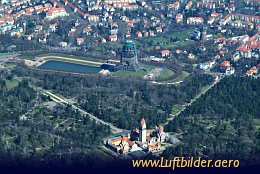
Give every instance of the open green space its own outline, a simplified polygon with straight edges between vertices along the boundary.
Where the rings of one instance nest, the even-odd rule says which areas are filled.
[[[158,36],[146,38],[145,37],[144,41],[150,42],[152,41],[156,43],[157,42],[168,42],[172,36],[173,40],[174,39],[177,37],[179,39],[181,40],[179,41],[183,41],[187,39],[188,37],[189,39],[189,32],[190,32],[188,29],[187,31],[175,32],[174,33],[163,36]]]
[[[185,106],[181,105],[177,104],[178,105],[174,105],[172,108],[172,115],[174,115],[181,111],[184,107]]]
[[[115,74],[118,76],[123,77],[138,77],[142,78],[148,73],[143,70],[141,70],[134,72],[136,71],[129,71],[119,70],[121,71],[117,71]]]
[[[6,80],[6,85],[8,90],[10,90],[14,88],[19,85],[19,81],[15,79],[11,79],[13,80]]]
[[[5,66],[10,69],[13,69],[16,65],[17,64],[11,63],[6,63]]]
[[[143,69],[146,69],[144,70],[149,71],[157,67],[153,65],[143,65]]]
[[[174,33],[169,35],[169,36],[174,38],[177,37],[181,39],[181,40],[185,40],[185,39],[189,38],[189,32],[191,31],[187,30],[185,31],[178,32],[174,32]]]
[[[253,119],[253,121],[255,125],[256,129],[260,129],[260,119]]]
[[[159,76],[159,78],[166,78],[170,77],[174,75],[174,71],[173,71],[169,69],[164,69],[163,71]]]
[[[155,67],[157,66],[149,65],[144,65],[142,69],[143,70],[135,71],[137,72],[131,71],[125,71],[121,70],[116,72],[115,74],[121,77],[139,77],[143,78],[147,73],[153,69],[157,68]],[[159,76],[159,78],[167,78],[173,75],[174,75],[174,71],[173,71],[169,69],[163,69],[162,73]]]
[[[171,49],[176,47],[180,47],[187,46],[193,44],[193,41],[191,40],[185,40],[190,38],[189,34],[190,30],[186,30],[188,31],[174,32],[174,33],[162,36],[157,36],[146,38],[145,37],[142,41],[149,43],[152,41],[155,44],[160,43],[162,49]],[[170,42],[170,40],[171,38],[176,39],[174,38],[178,38],[179,41],[175,42]],[[147,47],[146,50],[148,51],[153,49],[153,46],[149,46],[151,47]],[[138,42],[137,40],[136,42]]]
[[[160,42],[164,42],[168,41],[168,38],[166,37],[160,36],[157,36],[153,37],[145,38],[144,41],[149,42],[153,41],[155,43]]]
[[[188,76],[189,78],[190,73],[186,72],[187,71],[182,71],[181,75],[180,75],[176,78],[172,80],[166,82],[171,83],[182,81],[184,81]]]
[[[193,44],[194,41],[190,40],[186,41],[171,42],[169,43],[161,46],[162,49],[169,49],[174,48],[187,46]]]

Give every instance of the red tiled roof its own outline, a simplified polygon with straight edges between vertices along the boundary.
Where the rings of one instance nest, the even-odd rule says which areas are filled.
[[[230,62],[228,61],[224,61],[219,65],[222,67],[229,67],[230,66]]]
[[[146,124],[145,120],[146,119],[142,118],[141,123],[142,127],[145,123]]]
[[[169,54],[171,52],[168,50],[163,50],[162,49],[161,54]]]

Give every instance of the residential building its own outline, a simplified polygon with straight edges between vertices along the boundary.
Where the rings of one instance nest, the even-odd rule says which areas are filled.
[[[168,50],[163,50],[160,52],[162,57],[166,57],[170,55],[170,51]]]
[[[176,18],[176,23],[182,23],[183,21],[183,15],[181,13],[177,13],[176,16],[175,20]]]
[[[251,58],[256,57],[254,58],[259,58],[260,48],[260,35],[258,34],[257,34],[252,37],[247,40],[249,41],[247,41],[239,47],[238,46],[237,51],[239,51],[241,55],[242,56],[246,58]]]
[[[194,2],[190,1],[186,4],[185,9],[186,10],[188,10],[192,7],[193,3]]]
[[[204,8],[211,9],[215,9],[216,7],[215,3],[209,2],[197,2],[197,8]]]
[[[188,17],[187,20],[187,24],[190,25],[196,25],[204,23],[204,19],[200,17]]]
[[[70,15],[66,12],[65,8],[60,7],[56,8],[58,7],[52,7],[46,14],[46,19],[52,20],[53,19],[58,17],[62,17]]]
[[[253,67],[249,69],[246,73],[246,75],[250,76],[255,75],[258,73],[258,70],[256,66],[253,66]]]
[[[173,3],[168,5],[168,10],[172,9],[176,11],[179,10],[180,6],[180,2],[178,1],[177,1]]]
[[[137,30],[136,35],[138,38],[142,38],[142,34],[139,30],[138,32]]]
[[[85,39],[83,38],[77,38],[76,43],[77,41],[77,45],[80,45],[78,46],[82,45],[83,42],[84,44]]]
[[[118,37],[117,39],[117,35],[110,35],[109,38],[110,41],[113,42],[117,41]]]

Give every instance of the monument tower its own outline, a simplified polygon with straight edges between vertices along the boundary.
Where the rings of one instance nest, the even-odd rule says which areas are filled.
[[[138,60],[136,45],[131,40],[127,40],[122,49],[121,61],[120,61],[123,65],[124,63],[124,69],[128,70],[132,70],[136,71],[140,68]]]
[[[146,142],[146,123],[144,119],[143,117],[140,123],[139,130],[139,141],[143,142],[142,143]]]

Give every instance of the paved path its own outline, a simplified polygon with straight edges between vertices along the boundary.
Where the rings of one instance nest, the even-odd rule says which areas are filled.
[[[46,61],[46,59],[52,59],[56,60],[55,59],[61,60],[74,61],[72,62],[86,63],[100,66],[100,65],[104,64],[104,63],[92,61],[85,60],[73,58],[60,56],[44,56],[42,57],[36,57],[36,60],[39,61]]]
[[[193,104],[193,102],[194,102],[207,92],[207,91],[213,87],[218,83],[220,82],[223,77],[222,77],[218,75],[216,75],[214,82],[215,83],[213,83],[204,91],[200,93],[188,103],[184,105],[184,108],[180,111],[177,113],[173,115],[174,114],[170,114],[170,116],[167,120],[166,123],[163,124],[166,125],[171,121],[177,116],[183,112],[184,112],[186,108]]]
[[[43,93],[46,95],[50,96],[50,98],[54,101],[63,105],[64,105],[68,104],[72,106],[73,109],[77,110],[83,114],[83,115],[87,115],[92,119],[96,121],[98,123],[106,125],[110,127],[113,133],[118,133],[124,131],[121,129],[116,127],[110,123],[104,121],[87,112],[76,106],[71,102],[68,100],[60,97],[48,91],[44,90]]]
[[[152,81],[153,84],[166,85],[173,85],[182,83],[184,81],[170,82],[160,82]]]

